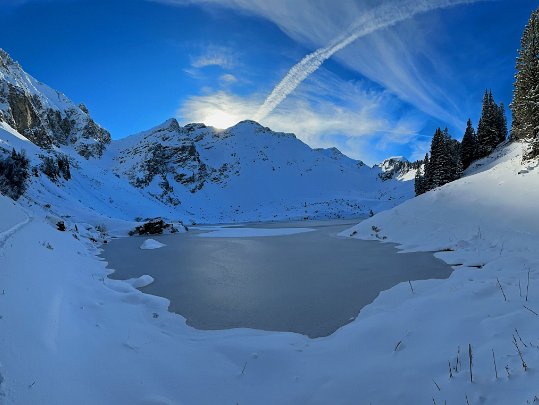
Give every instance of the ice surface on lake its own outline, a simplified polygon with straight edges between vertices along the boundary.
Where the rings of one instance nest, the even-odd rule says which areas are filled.
[[[156,236],[156,240],[167,245],[167,249],[153,250],[139,250],[140,237],[117,239],[105,247],[104,256],[115,271],[112,278],[131,279],[148,273],[155,278],[155,282],[141,290],[147,293],[167,298],[171,301],[170,310],[184,316],[188,324],[199,329],[224,329],[244,327],[256,329],[295,332],[314,337],[329,335],[355,318],[363,307],[369,304],[383,291],[408,280],[447,278],[452,269],[429,253],[398,254],[393,245],[338,237],[338,233],[351,225],[341,222],[314,222],[258,224],[254,225],[200,227],[185,234]]]

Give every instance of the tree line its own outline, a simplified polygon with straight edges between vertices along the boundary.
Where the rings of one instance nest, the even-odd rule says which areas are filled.
[[[476,132],[470,119],[461,143],[451,138],[446,130],[437,129],[432,140],[430,154],[426,154],[422,167],[416,171],[415,186],[416,195],[422,194],[432,189],[459,178],[464,170],[476,160],[489,155],[498,145],[506,140],[508,132],[504,103],[496,104],[491,91],[485,91],[483,99],[481,118]],[[510,106],[512,117],[510,140],[515,141],[523,140],[529,143],[529,149],[523,160],[539,157],[539,9],[533,11],[522,35],[521,43],[516,62],[516,72],[513,93],[513,100]]]
[[[483,99],[482,114],[476,131],[469,118],[462,142],[460,142],[450,136],[447,128],[443,130],[439,128],[436,130],[431,143],[430,152],[426,154],[421,168],[417,170],[415,181],[415,193],[419,195],[460,178],[464,170],[468,168],[474,161],[489,155],[498,145],[507,139],[508,133],[506,114],[503,103],[497,104],[490,90],[486,90]]]

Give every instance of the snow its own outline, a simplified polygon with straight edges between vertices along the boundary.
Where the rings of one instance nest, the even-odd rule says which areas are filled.
[[[407,282],[380,294],[355,320],[327,338],[311,339],[300,335],[240,329],[221,331],[197,331],[186,325],[182,317],[167,312],[168,300],[143,294],[135,288],[151,281],[147,277],[126,282],[107,279],[105,264],[94,256],[96,250],[69,226],[69,232],[59,232],[37,214],[27,224],[24,209],[5,198],[0,198],[3,231],[19,226],[0,249],[1,318],[0,351],[2,383],[0,387],[7,403],[187,403],[191,404],[224,403],[431,403],[434,397],[437,403],[476,403],[502,404],[531,402],[538,393],[537,374],[539,355],[538,316],[523,307],[539,310],[537,241],[538,221],[534,204],[538,192],[536,170],[521,175],[519,144],[508,146],[498,161],[486,161],[469,176],[367,220],[354,228],[357,237],[370,238],[384,237],[408,250],[446,250],[435,255],[456,266],[450,279],[413,282],[413,293]],[[472,344],[474,383],[469,382],[467,346]],[[524,371],[512,340],[514,334],[529,369]],[[450,379],[449,362],[455,368],[459,346],[459,366]],[[528,301],[526,297],[527,270],[531,270]],[[491,351],[495,352],[498,374],[496,380]],[[497,283],[498,278],[506,296],[506,302]]]
[[[514,142],[499,149],[496,156],[478,162],[460,180],[411,200],[413,184],[392,179],[384,182],[377,178],[382,169],[362,166],[331,151],[314,151],[290,134],[274,133],[252,122],[244,122],[224,132],[198,125],[174,129],[174,120],[157,129],[113,143],[102,158],[87,161],[69,148],[61,150],[70,158],[73,179],[54,183],[45,176],[32,177],[27,194],[17,203],[0,195],[0,402],[24,404],[117,404],[162,404],[255,403],[259,404],[396,403],[459,403],[518,404],[533,403],[539,395],[539,271],[537,202],[539,198],[537,162],[521,165],[522,145]],[[160,217],[210,223],[309,217],[321,218],[366,212],[370,209],[380,212],[342,235],[398,243],[402,251],[432,251],[456,269],[449,279],[403,283],[383,293],[352,322],[328,337],[312,340],[302,335],[251,330],[198,331],[185,324],[185,319],[167,311],[169,301],[137,290],[154,280],[148,276],[126,281],[109,280],[105,262],[97,258],[98,246],[112,235],[125,235],[145,218]],[[158,144],[182,146],[194,143],[203,163],[218,170],[228,163],[227,175],[217,181],[208,180],[196,193],[169,178],[182,204],[174,206],[163,201],[158,179],[144,189],[133,187],[126,178],[126,168],[137,174],[149,146]],[[16,77],[2,79],[21,86],[55,108],[73,107],[63,96],[25,75],[15,66]],[[26,150],[32,165],[39,165],[42,151],[7,125],[0,122],[0,147]],[[209,235],[246,235],[242,228],[213,229]],[[473,350],[473,383],[468,370],[468,344]],[[57,231],[54,223],[61,218],[66,224],[66,232]],[[513,337],[528,367],[525,371]],[[495,354],[498,378],[492,362]]]
[[[378,214],[344,233],[358,238],[377,239],[398,243],[403,251],[434,251],[439,258],[454,265],[455,271],[448,281],[435,282],[431,291],[416,292],[424,302],[421,316],[423,325],[421,329],[409,322],[408,328],[414,335],[427,334],[436,341],[436,349],[431,352],[423,346],[410,350],[420,357],[421,352],[429,354],[428,363],[441,365],[455,359],[454,348],[460,344],[462,354],[467,351],[468,344],[472,344],[474,355],[474,384],[469,383],[469,374],[465,370],[451,380],[439,370],[430,370],[431,376],[442,386],[442,391],[433,397],[451,402],[462,402],[463,392],[467,393],[471,403],[533,403],[539,395],[536,371],[539,366],[539,338],[536,333],[539,323],[538,264],[537,246],[539,234],[539,219],[536,202],[539,197],[537,162],[521,163],[523,144],[513,143],[496,150],[495,156],[484,159],[469,170],[468,176],[405,203],[391,210]],[[529,369],[525,371],[513,341],[514,335]],[[495,378],[492,350],[496,356],[499,379]],[[414,369],[428,365],[415,362]],[[405,306],[411,304],[409,299],[400,304]],[[460,362],[467,361],[467,352]]]
[[[124,281],[132,286],[132,287],[137,288],[142,288],[147,286],[154,282],[154,278],[148,275],[143,275],[143,276],[133,279],[126,280]]]
[[[150,250],[162,248],[163,247],[167,245],[153,239],[147,239],[141,244],[140,249],[146,250]]]
[[[254,237],[262,237],[279,236],[299,234],[313,231],[315,229],[309,228],[249,228],[227,227],[221,227],[218,229],[196,235],[199,237],[208,238],[231,238]],[[205,228],[198,228],[203,230]]]
[[[274,132],[251,121],[240,123],[224,131],[198,124],[189,124],[181,128],[175,120],[169,120],[157,127],[112,143],[102,159],[118,176],[131,178],[133,182],[142,175],[156,145],[166,148],[176,159],[181,150],[192,146],[196,150],[197,156],[186,155],[181,166],[169,159],[167,167],[175,170],[165,176],[173,191],[163,196],[162,176],[156,176],[143,190],[163,200],[170,197],[182,203],[174,209],[181,212],[186,222],[203,223],[215,223],[273,221],[290,219],[356,217],[389,208],[413,196],[413,183],[393,179],[384,182],[378,177],[379,167],[371,168],[343,155],[335,149],[315,151],[291,134]],[[196,176],[194,184],[185,185],[177,180],[177,173],[187,176]]]
[[[153,128],[107,144],[104,140],[89,140],[84,138],[83,129],[92,118],[60,93],[37,81],[4,53],[0,52],[4,64],[0,68],[0,80],[14,86],[29,100],[35,98],[41,100],[38,115],[46,115],[49,107],[76,122],[68,143],[59,138],[50,152],[40,149],[4,122],[0,122],[0,148],[25,150],[33,167],[39,167],[43,156],[60,153],[69,158],[72,180],[53,183],[43,175],[32,179],[25,200],[28,205],[49,205],[48,214],[60,217],[72,217],[94,226],[106,223],[110,235],[125,234],[143,219],[158,217],[195,224],[315,219],[355,218],[390,208],[414,196],[413,182],[392,177],[384,182],[379,177],[381,169],[377,166],[371,168],[344,155],[336,148],[314,150],[290,133],[274,132],[253,121],[243,121],[226,130],[220,130],[200,124],[189,124],[181,127],[175,119],[170,119]],[[76,152],[87,142],[105,147],[102,157],[86,159]],[[162,166],[154,167],[156,155],[164,160]],[[7,103],[3,108],[6,117],[12,114]],[[155,176],[146,182],[149,167]]]

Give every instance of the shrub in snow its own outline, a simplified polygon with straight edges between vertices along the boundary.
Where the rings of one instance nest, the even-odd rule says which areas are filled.
[[[95,227],[95,230],[101,234],[102,235],[107,235],[107,229],[105,225],[101,224],[100,224]]]
[[[147,222],[140,226],[138,226],[133,230],[129,232],[130,237],[137,234],[140,235],[153,235],[162,234],[166,229],[172,233],[176,233],[177,229],[171,224],[165,223],[163,219],[157,218]]]
[[[68,181],[71,177],[69,160],[65,155],[61,155],[56,157],[48,156],[41,156],[42,162],[40,166],[40,170],[46,175],[54,182],[61,177]]]
[[[19,153],[14,150],[4,158],[0,157],[0,193],[9,197],[15,200],[19,198],[24,192],[26,188],[26,182],[29,176],[29,161],[24,152]]]

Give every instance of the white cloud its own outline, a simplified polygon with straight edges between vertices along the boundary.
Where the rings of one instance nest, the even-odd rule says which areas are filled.
[[[224,69],[232,69],[238,65],[238,59],[236,51],[228,47],[211,44],[205,46],[199,54],[191,57],[191,66],[196,69],[199,69],[210,66],[218,66]]]
[[[284,102],[270,115],[261,120],[261,124],[268,126],[274,130],[295,133],[297,137],[312,147],[328,147],[338,145],[345,154],[372,164],[378,161],[387,154],[387,150],[394,146],[414,141],[422,128],[425,117],[418,117],[409,113],[400,113],[395,111],[396,99],[388,92],[365,91],[361,83],[343,81],[323,69],[314,76],[307,80],[301,88]],[[223,90],[190,97],[179,108],[177,115],[181,122],[201,122],[224,129],[244,119],[252,119],[264,98],[261,94],[246,96],[239,96]]]
[[[221,85],[225,85],[234,83],[238,81],[238,79],[233,75],[229,73],[227,73],[220,76],[219,80],[221,84]]]
[[[443,121],[450,125],[463,127],[465,118],[458,106],[466,96],[466,89],[458,79],[459,75],[452,66],[451,57],[441,52],[437,46],[447,29],[447,24],[438,12],[402,22],[395,26],[372,33],[339,52],[335,57],[349,68],[360,72],[426,113]],[[227,7],[260,16],[273,22],[292,38],[303,43],[317,48],[325,46],[341,35],[344,27],[352,26],[359,19],[368,15],[381,2],[377,0],[356,1],[352,0],[294,0],[153,0],[170,4],[183,5],[190,4]],[[433,0],[410,0],[408,3],[426,7],[433,3]],[[388,0],[384,3],[390,8],[392,5],[398,8],[403,4],[402,0]],[[471,4],[477,0],[469,0]]]

